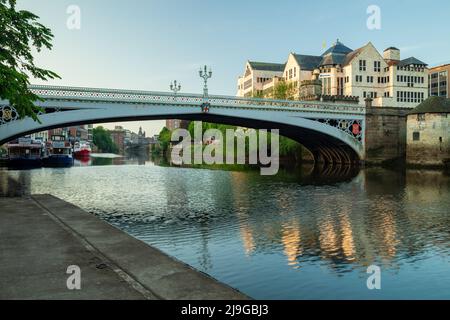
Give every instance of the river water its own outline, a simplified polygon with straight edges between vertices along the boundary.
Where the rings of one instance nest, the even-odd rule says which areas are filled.
[[[309,165],[297,170],[281,170],[278,175],[270,177],[259,176],[259,171],[226,171],[159,166],[149,160],[97,159],[60,170],[46,168],[20,171],[0,169],[0,194],[10,195],[49,193],[75,204],[137,238],[257,299],[450,299],[450,176],[440,171],[412,170],[390,170],[378,168],[369,168],[355,172],[346,170],[313,170]],[[369,290],[366,283],[369,276],[366,269],[370,264],[381,267],[381,290]]]

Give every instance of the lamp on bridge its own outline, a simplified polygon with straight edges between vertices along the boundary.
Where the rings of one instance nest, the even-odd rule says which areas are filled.
[[[175,96],[181,89],[181,85],[176,83],[178,82],[175,80],[174,79],[173,83],[170,84],[170,90],[174,92]]]
[[[203,71],[200,67],[199,74],[199,75],[204,81],[204,91],[203,93],[205,99],[208,95],[207,80],[212,77],[212,74],[211,67],[208,72],[207,67],[205,64]]]

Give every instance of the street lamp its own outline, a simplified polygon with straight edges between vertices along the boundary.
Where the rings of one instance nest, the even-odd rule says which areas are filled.
[[[181,89],[181,85],[176,83],[178,82],[175,80],[174,79],[173,83],[170,84],[170,90],[174,92],[175,96]]]
[[[211,67],[208,72],[207,67],[205,64],[203,71],[200,67],[199,74],[199,75],[204,81],[204,85],[203,94],[204,98],[207,98],[208,94],[207,80],[212,77],[212,74]]]

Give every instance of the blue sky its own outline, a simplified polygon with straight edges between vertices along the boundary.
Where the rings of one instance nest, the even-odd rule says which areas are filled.
[[[49,83],[56,85],[81,86],[167,91],[171,81],[177,79],[182,85],[182,91],[201,93],[202,84],[197,72],[200,66],[206,64],[212,67],[214,73],[209,85],[211,94],[222,94],[235,95],[237,75],[242,74],[246,60],[284,62],[290,52],[319,55],[338,38],[348,47],[355,49],[371,41],[380,51],[392,45],[402,49],[402,58],[415,56],[432,66],[450,61],[450,2],[445,0],[391,0],[302,1],[226,0],[217,1],[197,0],[130,0],[126,1],[110,0],[18,0],[19,7],[33,12],[40,16],[43,23],[51,28],[55,36],[53,51],[42,51],[36,58],[38,65],[52,69],[63,78]],[[381,11],[381,30],[370,30],[365,26],[368,16],[366,12],[368,5],[378,5]],[[81,30],[69,30],[65,24],[69,16],[66,12],[68,5],[77,5],[81,10]],[[124,124],[130,129],[137,130],[141,124],[148,133],[157,134],[165,122],[161,121]]]

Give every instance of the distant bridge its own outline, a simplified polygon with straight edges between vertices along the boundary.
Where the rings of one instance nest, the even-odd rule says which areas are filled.
[[[39,114],[40,123],[34,121],[30,118],[19,119],[17,112],[5,101],[0,101],[0,144],[21,136],[48,129],[83,124],[142,120],[175,119],[197,120],[256,128],[279,129],[281,134],[297,141],[309,149],[317,161],[332,163],[353,163],[365,159],[365,143],[366,107],[356,104],[328,103],[317,101],[292,101],[234,97],[211,95],[207,98],[196,94],[175,94],[171,93],[125,90],[33,85],[31,91],[45,100],[36,104],[45,109],[45,113]],[[209,103],[209,108],[202,108],[205,102]]]

